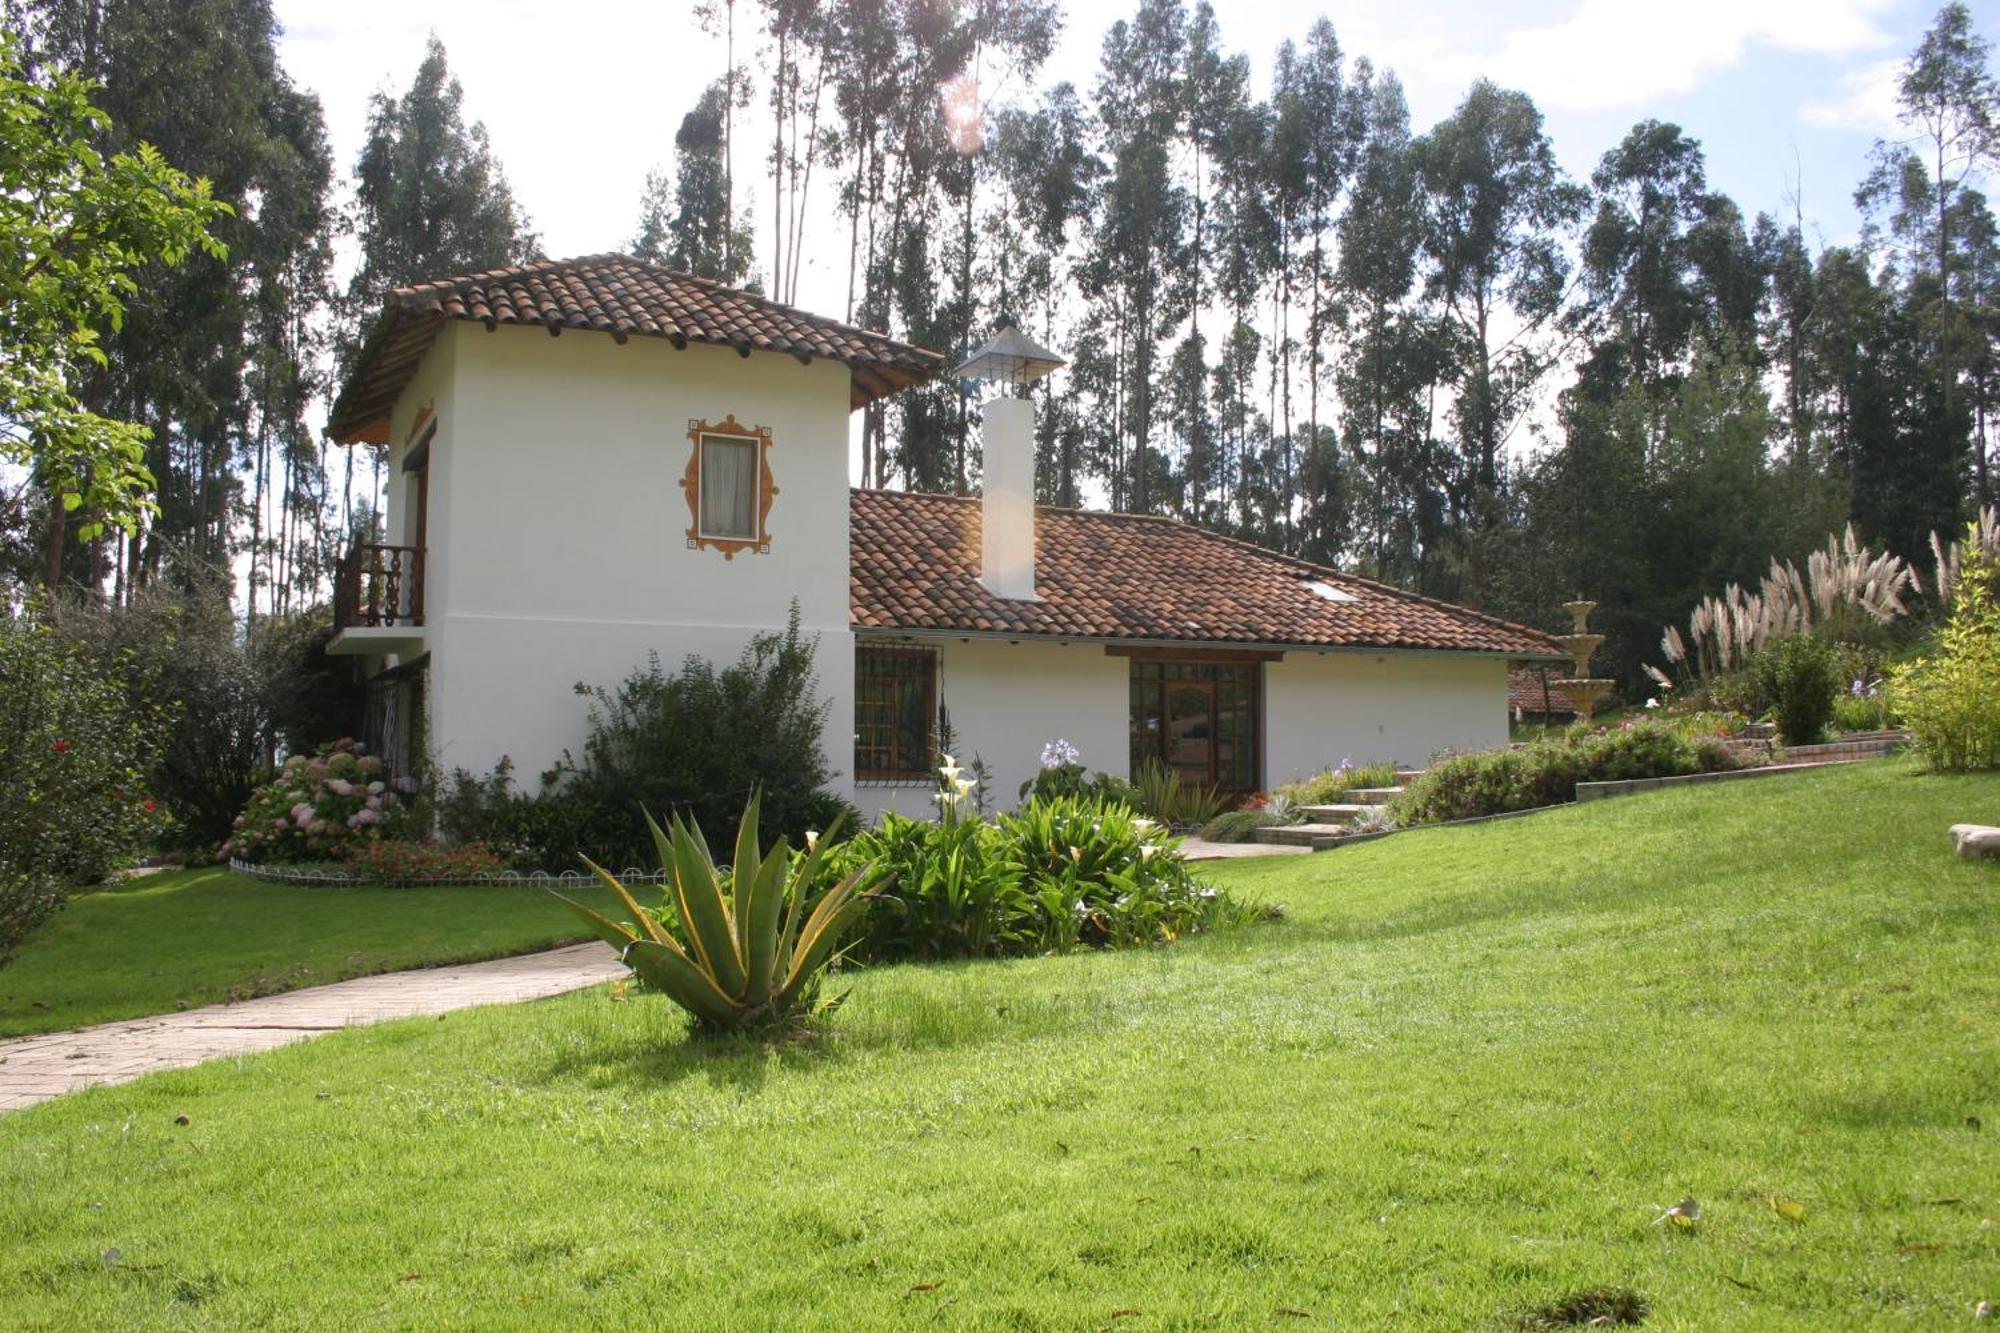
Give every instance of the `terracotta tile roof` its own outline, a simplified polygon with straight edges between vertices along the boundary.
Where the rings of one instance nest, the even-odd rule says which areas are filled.
[[[1214,644],[1461,651],[1529,659],[1563,659],[1562,648],[1542,632],[1296,559],[1169,519],[1041,507],[1038,511],[1037,602],[994,598],[979,581],[981,505],[975,498],[857,489],[851,496],[852,621],[856,628],[913,633],[970,633]]]
[[[851,408],[936,375],[946,364],[941,355],[624,254],[602,254],[457,276],[393,291],[334,406],[328,430],[340,442],[384,442],[391,407],[447,319],[538,326],[550,331],[581,330],[605,332],[621,343],[631,336],[662,337],[681,348],[692,342],[731,346],[746,356],[757,350],[788,354],[805,362],[820,357],[841,362],[852,369]]]
[[[1544,694],[1544,671],[1539,667],[1517,666],[1509,672],[1509,711],[1516,709],[1528,714],[1546,714],[1552,716],[1574,716],[1574,709],[1554,687],[1552,681],[1568,673],[1564,666],[1551,665],[1545,673],[1550,686]]]

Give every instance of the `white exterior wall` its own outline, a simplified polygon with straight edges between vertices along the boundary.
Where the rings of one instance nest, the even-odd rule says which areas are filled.
[[[1060,735],[1077,747],[1087,768],[1124,775],[1129,767],[1129,665],[1127,659],[1106,656],[1102,644],[976,639],[911,642],[938,651],[940,700],[950,717],[961,765],[982,758],[991,773],[989,800],[996,809],[1012,808],[1021,785],[1037,773],[1042,745]],[[866,784],[851,796],[869,819],[887,808],[909,816],[935,813],[931,785],[898,786]]]
[[[430,713],[432,757],[445,774],[458,767],[483,773],[506,754],[524,786],[585,738],[588,702],[573,691],[577,682],[614,687],[656,651],[669,673],[690,653],[728,664],[756,633],[782,628],[796,598],[805,632],[818,636],[820,689],[831,704],[828,744],[833,768],[848,771],[853,657],[849,629],[847,426],[850,374],[842,364],[697,345],[679,351],[662,339],[633,338],[621,346],[608,335],[451,323],[398,403],[392,427],[399,442],[435,382],[438,432],[432,443],[425,646],[431,652]],[[680,483],[690,457],[689,420],[719,422],[732,413],[746,426],[771,428],[769,462],[777,492],[767,520],[770,552],[689,549],[690,510]],[[390,531],[402,533],[407,514],[392,511]],[[407,494],[399,472],[393,499]]]
[[[1453,654],[1326,652],[1293,651],[1265,667],[1265,784],[1267,788],[1337,765],[1344,756],[1361,764],[1389,759],[1404,767],[1422,767],[1441,751],[1495,748],[1508,742],[1506,665],[1503,659]]]
[[[1356,764],[1384,759],[1420,767],[1441,751],[1493,748],[1507,742],[1506,667],[1501,659],[1446,654],[1377,654],[1295,651],[1263,666],[1262,783],[1266,789],[1353,758]],[[950,716],[962,765],[979,756],[991,771],[990,801],[999,810],[1014,806],[1018,790],[1037,770],[1042,744],[1060,735],[1078,748],[1087,769],[1129,776],[1129,658],[1106,655],[1103,644],[977,639],[908,642],[938,650],[940,697]],[[870,818],[885,808],[912,815],[932,813],[931,787],[867,784],[853,793],[857,803]]]

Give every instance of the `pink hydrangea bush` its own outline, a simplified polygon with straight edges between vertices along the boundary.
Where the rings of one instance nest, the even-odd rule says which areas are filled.
[[[273,863],[344,859],[373,843],[404,836],[410,824],[410,798],[413,786],[408,779],[391,779],[381,759],[367,753],[366,745],[344,738],[318,756],[291,755],[277,774],[253,792],[231,835],[218,850],[221,858]]]

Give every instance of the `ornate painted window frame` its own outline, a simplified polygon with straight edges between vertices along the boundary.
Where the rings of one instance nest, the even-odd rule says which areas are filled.
[[[779,489],[774,483],[768,456],[772,441],[769,427],[743,425],[731,413],[718,423],[696,418],[688,421],[690,456],[681,482],[690,510],[691,522],[686,534],[688,549],[718,549],[728,561],[739,551],[748,550],[761,554],[770,552],[770,534],[766,520]],[[756,534],[747,538],[714,536],[701,531],[701,478],[702,444],[705,437],[727,437],[756,445],[758,492],[755,506]]]

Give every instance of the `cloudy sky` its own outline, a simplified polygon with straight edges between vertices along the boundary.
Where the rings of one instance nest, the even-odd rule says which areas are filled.
[[[1849,199],[1874,138],[1895,135],[1893,91],[1895,71],[1936,13],[1934,0],[1565,0],[1326,0],[1278,5],[1219,3],[1224,43],[1250,54],[1260,82],[1280,41],[1302,37],[1315,8],[1331,18],[1349,55],[1364,54],[1402,77],[1420,130],[1447,112],[1480,74],[1528,92],[1543,109],[1561,160],[1579,178],[1639,118],[1677,121],[1706,145],[1712,185],[1733,195],[1747,214],[1798,207],[1825,242],[1848,240],[1859,226]],[[700,32],[688,3],[613,0],[277,0],[287,68],[323,99],[342,171],[351,170],[372,92],[407,86],[431,30],[444,39],[471,116],[484,121],[517,193],[553,256],[620,248],[631,234],[641,182],[649,166],[668,158],[678,119],[722,65],[721,44]],[[1070,0],[1062,43],[1045,77],[1091,85],[1103,32],[1133,5]],[[823,191],[829,242],[809,256],[800,303],[838,313],[844,301],[844,231],[831,220],[831,191]],[[2000,3],[1973,4],[1982,31],[2000,36]],[[743,159],[738,179],[754,177],[761,164]]]

